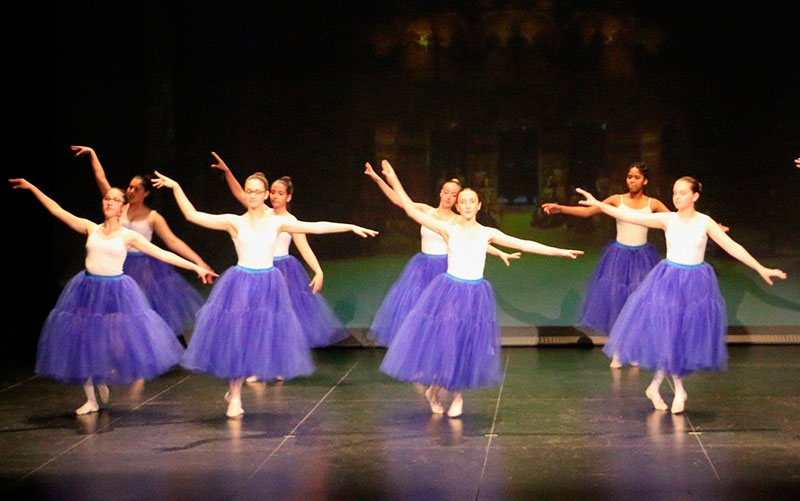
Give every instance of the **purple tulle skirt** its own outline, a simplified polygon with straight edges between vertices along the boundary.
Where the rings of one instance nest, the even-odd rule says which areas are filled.
[[[490,283],[484,279],[476,280],[461,280],[443,272],[433,279],[398,330],[388,349],[380,367],[381,371],[399,380],[427,385],[438,385],[453,391],[498,384],[502,379],[500,365],[501,338],[494,293]]]
[[[73,276],[63,289],[55,306],[46,319],[39,339],[35,373],[71,384],[83,384],[91,378],[94,384],[129,384],[138,379],[152,379],[166,372],[178,363],[184,350],[167,323],[152,308],[137,282],[127,275],[107,276],[92,275],[84,270]]]
[[[350,333],[336,315],[325,299],[321,292],[314,294],[309,286],[310,279],[301,262],[291,254],[274,258],[274,266],[282,272],[286,280],[293,307],[300,321],[310,348],[317,348],[332,345],[349,337]]]
[[[726,368],[728,358],[726,342],[727,317],[725,301],[720,292],[717,278],[712,267],[707,263],[691,266],[680,265],[664,259],[657,264],[627,301],[612,329],[603,351],[609,357],[618,352],[621,364],[638,363],[641,367],[651,370],[664,370],[667,374],[682,376],[698,371],[718,371]]]
[[[586,291],[586,297],[581,307],[579,325],[590,328],[602,334],[608,334],[627,299],[659,260],[658,250],[650,243],[634,247],[626,246],[614,241],[607,244],[589,281]]]
[[[135,279],[142,289],[149,300],[153,309],[166,320],[176,335],[184,335],[188,338],[194,325],[195,315],[203,303],[203,298],[196,288],[181,275],[173,266],[145,254],[135,253],[128,253],[123,266],[124,273]]]
[[[406,265],[399,277],[388,291],[374,317],[366,338],[371,340],[378,346],[388,347],[404,319],[420,297],[423,291],[431,282],[433,278],[447,272],[447,255],[433,255],[420,252],[412,257]]]
[[[255,270],[242,267],[237,265],[227,269],[216,281],[207,300],[197,313],[195,330],[180,364],[187,369],[220,378],[233,379],[255,376],[262,380],[272,380],[279,376],[288,379],[313,373],[314,366],[310,349],[297,316],[292,306],[285,278],[276,267]]]

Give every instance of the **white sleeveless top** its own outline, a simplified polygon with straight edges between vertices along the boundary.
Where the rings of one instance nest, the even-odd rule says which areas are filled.
[[[451,225],[448,229],[449,234],[448,249],[448,264],[447,273],[457,278],[467,280],[475,280],[482,279],[484,270],[489,237],[485,227],[481,226],[475,237],[470,238],[466,235],[464,229],[459,225]]]
[[[444,255],[448,253],[448,246],[443,237],[438,233],[430,229],[423,225],[422,224],[420,229],[421,241],[421,252],[425,254],[434,255]],[[435,214],[436,210],[432,209],[427,213],[432,216]],[[455,215],[448,221],[448,223],[452,221]]]
[[[666,244],[666,258],[672,262],[684,265],[696,265],[703,262],[708,237],[707,236],[706,229],[709,217],[698,212],[689,222],[681,221],[677,213],[669,213],[668,224],[665,232]]]
[[[237,264],[243,267],[254,269],[265,269],[273,266],[273,259],[277,235],[277,227],[280,223],[275,217],[267,215],[257,223],[255,228],[251,227],[247,219],[243,216],[237,216],[239,219],[237,236],[233,240],[236,250],[238,259]]]
[[[120,232],[120,234],[112,238],[105,238],[98,233],[102,230],[99,225],[87,236],[86,247],[85,268],[87,272],[94,275],[109,276],[121,275],[123,272],[123,265],[128,252]],[[124,228],[122,231],[131,231]]]
[[[288,255],[291,242],[292,242],[292,234],[288,232],[281,232],[277,238],[274,253],[274,257],[282,257]],[[276,220],[281,222],[278,224],[285,224],[288,222],[296,222],[297,218],[294,215],[286,214],[284,215],[274,215],[275,218],[281,218]]]
[[[637,247],[647,243],[648,227],[627,222],[617,219],[616,222],[616,241],[624,246]],[[624,203],[622,194],[620,196],[619,209],[625,212],[647,214],[652,213],[651,204],[652,199],[648,197],[648,202],[646,206],[640,209],[636,209],[626,206]]]
[[[153,228],[148,222],[147,218],[130,221],[127,216],[127,212],[120,216],[120,222],[123,227],[127,228],[143,235],[148,241],[152,241],[153,232]],[[142,253],[136,249],[132,248],[128,251],[131,253],[140,254]]]

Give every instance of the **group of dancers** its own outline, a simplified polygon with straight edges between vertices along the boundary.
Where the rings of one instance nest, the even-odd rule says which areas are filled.
[[[177,181],[161,173],[134,177],[125,191],[111,186],[93,148],[73,145],[76,156],[89,155],[101,193],[104,221],[98,224],[70,213],[25,179],[9,179],[14,188],[30,190],[47,210],[74,230],[87,235],[85,267],[66,284],[42,328],[36,358],[36,373],[70,384],[82,384],[87,400],[75,413],[96,413],[109,398],[109,385],[126,385],[154,378],[177,366],[228,381],[226,416],[237,419],[243,415],[242,385],[249,378],[261,380],[289,379],[314,373],[311,348],[332,345],[350,334],[319,293],[324,274],[304,235],[348,232],[374,238],[379,232],[350,223],[300,221],[287,210],[294,188],[288,175],[270,184],[261,171],[248,176],[242,186],[216,152],[212,167],[224,172],[229,189],[246,210],[243,214],[198,212]],[[682,177],[673,186],[674,212],[643,194],[648,171],[638,163],[628,170],[628,192],[599,201],[580,188],[581,207],[543,206],[545,212],[581,215],[604,213],[618,220],[617,242],[607,246],[588,287],[581,323],[610,334],[603,351],[612,358],[612,368],[633,363],[656,373],[645,393],[657,410],[668,410],[658,390],[667,374],[675,383],[672,413],[683,412],[687,397],[682,378],[695,371],[724,369],[727,359],[725,305],[712,267],[703,261],[708,236],[734,257],[755,270],[768,283],[787,276],[782,270],[765,268],[712,219],[694,209],[702,187],[694,178]],[[410,260],[380,306],[367,336],[387,350],[379,370],[394,378],[422,386],[432,413],[445,413],[440,397],[444,388],[452,397],[446,413],[453,419],[463,414],[465,390],[499,384],[501,339],[493,288],[483,275],[487,252],[508,263],[521,252],[507,253],[496,246],[523,252],[575,259],[584,251],[554,247],[512,236],[475,220],[482,205],[477,192],[452,179],[441,186],[437,208],[411,200],[391,164],[383,159],[380,177],[367,162],[364,173],[376,182],[387,198],[420,225],[421,251]],[[172,190],[176,202],[187,221],[208,229],[228,232],[236,250],[237,263],[218,275],[188,245],[173,234],[163,217],[144,203],[151,186]],[[170,266],[191,270],[212,287],[206,300]],[[663,229],[667,244],[666,258],[658,262],[656,250],[647,241],[647,228]],[[310,280],[302,264],[287,251],[292,241],[314,275]],[[154,231],[172,251],[162,249],[150,241]]]

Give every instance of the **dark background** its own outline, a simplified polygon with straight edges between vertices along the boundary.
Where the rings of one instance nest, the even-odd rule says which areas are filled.
[[[52,2],[17,6],[6,19],[4,72],[9,160],[7,177],[25,177],[75,214],[100,220],[100,199],[87,162],[72,159],[71,143],[95,147],[112,183],[124,186],[133,174],[156,169],[178,179],[196,204],[209,212],[238,211],[217,172],[209,168],[212,150],[218,152],[241,178],[255,170],[264,170],[271,178],[290,173],[302,192],[292,210],[304,219],[355,220],[354,206],[363,182],[362,164],[373,152],[353,151],[342,131],[367,118],[352,112],[364,79],[373,69],[364,35],[374,26],[399,17],[412,18],[438,8],[476,15],[488,4],[529,6],[538,2],[425,1],[253,2],[148,2]],[[661,62],[677,82],[676,102],[691,124],[688,143],[691,173],[705,184],[726,224],[756,229],[796,247],[799,230],[797,202],[800,174],[792,160],[800,155],[800,37],[797,30],[798,8],[794,4],[765,2],[736,7],[727,2],[599,1],[553,1],[551,10],[558,15],[577,9],[623,9],[671,35]],[[4,353],[10,362],[30,363],[39,329],[65,281],[82,267],[84,239],[48,214],[30,194],[8,190],[2,195],[9,249]],[[156,192],[151,204],[164,212],[174,230],[220,271],[226,267],[231,245],[227,236],[191,228],[175,211],[171,198]],[[380,94],[381,87],[373,84],[367,91]],[[369,252],[365,246],[351,252]]]

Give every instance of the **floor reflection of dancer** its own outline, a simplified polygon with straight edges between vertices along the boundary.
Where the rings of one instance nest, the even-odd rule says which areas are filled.
[[[586,198],[580,204],[599,208],[606,214],[628,222],[664,230],[667,248],[666,258],[657,264],[628,299],[618,317],[603,351],[608,355],[618,354],[621,363],[637,362],[642,367],[656,372],[645,393],[657,410],[669,409],[658,391],[666,375],[672,375],[675,392],[670,411],[675,414],[683,412],[688,395],[683,384],[684,377],[696,371],[715,371],[724,369],[728,359],[726,342],[727,318],[726,308],[714,270],[704,259],[708,236],[731,256],[757,271],[764,281],[772,285],[772,278],[787,278],[783,270],[765,268],[739,244],[726,234],[725,229],[708,216],[694,209],[703,186],[695,179],[687,176],[674,181],[672,200],[677,212],[650,214],[633,214],[597,200],[589,193],[579,188],[575,190]]]
[[[155,311],[163,317],[174,331],[180,342],[185,346],[193,328],[195,315],[203,303],[204,299],[197,289],[172,267],[135,249],[131,249],[124,263],[124,272],[136,280],[142,288]],[[212,269],[191,247],[173,233],[166,220],[159,212],[149,207],[146,203],[152,188],[150,175],[135,175],[130,181],[125,192],[127,201],[123,206],[120,221],[123,226],[140,233],[151,241],[154,233],[168,249],[203,268]],[[102,194],[106,193],[110,187],[103,167],[94,149],[86,146],[70,146],[76,157],[89,155],[96,181]]]
[[[420,251],[413,256],[405,266],[401,274],[391,287],[380,304],[366,336],[378,346],[388,347],[398,328],[424,289],[434,277],[447,271],[447,244],[440,234],[431,230],[424,225],[420,225]],[[453,178],[443,183],[439,192],[439,203],[436,208],[424,203],[414,202],[415,207],[437,220],[447,223],[455,223],[462,218],[454,210],[456,199],[462,187],[459,179]],[[399,196],[394,191],[373,169],[370,163],[365,163],[365,174],[373,180],[392,203],[402,208],[402,203]],[[519,259],[520,252],[507,253],[489,245],[488,252],[499,257],[508,265],[510,259]]]
[[[165,320],[153,310],[137,282],[123,272],[123,264],[130,249],[135,249],[164,262],[196,272],[203,282],[210,282],[216,274],[173,253],[157,247],[139,233],[124,228],[119,221],[125,199],[122,189],[110,188],[102,199],[104,222],[98,224],[70,213],[32,184],[23,179],[10,179],[14,189],[29,189],[49,212],[77,232],[87,235],[85,269],[71,278],[62,291],[55,306],[48,315],[41,332],[36,359],[36,373],[70,384],[82,384],[87,401],[75,411],[79,416],[100,410],[96,392],[103,404],[109,400],[108,384],[127,384],[156,377],[178,364],[184,350]]]
[[[510,236],[497,229],[479,224],[475,218],[481,206],[477,193],[468,187],[460,191],[457,200],[457,208],[462,217],[455,223],[443,222],[420,210],[407,195],[389,162],[384,159],[382,173],[399,198],[405,211],[413,220],[442,235],[448,246],[447,271],[434,277],[399,328],[387,350],[380,369],[396,379],[430,386],[426,396],[433,413],[443,413],[444,409],[439,399],[440,390],[445,389],[453,393],[453,399],[447,412],[449,417],[459,417],[463,410],[463,390],[496,384],[501,381],[500,362],[500,332],[494,293],[490,283],[483,278],[487,246],[494,244],[536,254],[573,258],[580,256],[582,251],[556,248]]]
[[[648,227],[630,223],[617,219],[615,240],[606,245],[586,288],[586,296],[581,306],[578,324],[607,336],[626,300],[648,273],[659,261],[659,253],[653,244],[647,241]],[[642,163],[634,163],[629,166],[626,177],[627,193],[610,195],[602,202],[628,212],[645,214],[670,211],[660,200],[645,195],[644,189],[648,183],[648,167]],[[590,217],[603,213],[599,208],[590,206],[568,206],[556,203],[546,203],[541,206],[547,215],[562,214],[583,217]],[[619,357],[614,355],[610,364],[613,369],[622,367]]]
[[[319,348],[329,346],[348,338],[350,333],[336,315],[320,291],[323,286],[324,276],[322,268],[305,234],[282,232],[277,239],[274,255],[274,266],[284,274],[295,311],[302,317],[302,326],[311,348]],[[290,176],[284,176],[272,182],[269,192],[270,203],[274,215],[292,222],[298,219],[287,209],[293,198],[294,186]],[[247,208],[247,197],[242,187],[228,166],[216,153],[211,152],[216,161],[211,166],[224,172],[227,183],[233,195],[243,205]],[[300,261],[288,251],[292,242],[314,275],[311,279]],[[248,382],[255,381],[249,377]]]
[[[176,201],[187,220],[206,228],[227,232],[236,246],[237,264],[227,269],[214,286],[206,302],[198,312],[194,333],[181,363],[186,369],[229,380],[229,389],[225,396],[228,405],[226,413],[228,417],[242,416],[241,388],[246,377],[254,376],[261,380],[271,380],[278,376],[288,379],[313,373],[314,367],[310,348],[292,304],[284,275],[273,266],[273,254],[277,237],[281,232],[322,234],[327,233],[353,232],[363,237],[374,236],[377,232],[351,224],[324,222],[289,221],[275,216],[265,203],[269,183],[263,174],[257,172],[246,179],[244,189],[248,203],[245,214],[213,214],[197,211],[176,181],[156,172],[154,186],[172,189]]]

